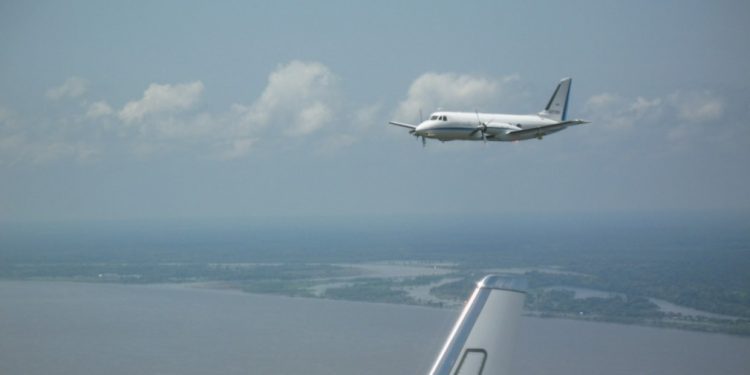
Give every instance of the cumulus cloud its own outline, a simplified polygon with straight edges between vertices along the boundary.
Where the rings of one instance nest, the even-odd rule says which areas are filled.
[[[670,103],[677,108],[680,119],[695,123],[714,121],[721,119],[724,109],[724,103],[722,99],[708,91],[692,92],[679,91],[672,94],[668,97]]]
[[[629,111],[634,114],[636,118],[641,118],[645,115],[651,112],[659,109],[662,104],[661,98],[649,99],[651,100],[639,96],[630,104]]]
[[[30,137],[24,134],[11,134],[13,135],[0,136],[0,164],[15,164],[23,162],[29,162],[33,164],[40,164],[50,162],[56,160],[70,158],[79,161],[87,161],[93,159],[100,153],[98,149],[95,145],[82,141],[67,141],[63,139],[58,139],[54,137],[47,137],[38,139]]]
[[[86,140],[87,134],[82,134],[71,128],[76,127],[64,121],[55,121],[51,123],[43,120],[30,122],[24,120],[22,116],[4,107],[0,107],[0,165],[12,165],[22,163],[41,164],[63,159],[70,159],[78,161],[88,161],[96,158],[100,153],[100,147]]]
[[[104,100],[91,103],[80,98],[87,92],[88,81],[78,77],[70,77],[62,85],[49,89],[46,94],[49,99],[79,98],[76,105],[84,112],[74,116],[64,115],[57,118],[40,118],[18,119],[18,115],[0,106],[0,163],[22,161],[40,163],[61,159],[92,160],[105,152],[129,152],[137,157],[150,158],[163,153],[185,151],[221,160],[231,160],[243,158],[284,137],[306,137],[297,145],[305,145],[318,154],[330,154],[356,144],[365,132],[376,129],[380,132],[385,121],[392,118],[404,121],[416,120],[420,109],[427,112],[440,107],[447,109],[523,112],[526,104],[531,111],[541,109],[549,93],[545,90],[532,98],[517,74],[495,79],[462,74],[444,73],[425,73],[412,81],[404,100],[399,103],[395,113],[379,104],[362,106],[346,102],[338,86],[339,78],[326,66],[318,62],[291,61],[280,65],[270,74],[257,99],[216,113],[188,111],[200,100],[204,87],[202,81],[148,85],[140,99],[129,101],[118,110]],[[725,98],[710,91],[693,91],[679,90],[660,97],[635,96],[630,98],[607,92],[590,96],[580,109],[582,117],[595,123],[577,130],[593,143],[629,137],[639,142],[654,141],[679,147],[709,140],[714,143],[747,145],[748,129],[736,111],[733,115]],[[91,126],[99,121],[111,125],[120,122],[131,126]],[[704,124],[712,124],[711,131],[706,133]]]
[[[499,81],[478,77],[448,73],[425,73],[416,79],[411,85],[408,91],[407,99],[400,103],[395,116],[401,119],[415,118],[420,110],[432,110],[437,108],[460,109],[472,108],[478,105],[486,105],[496,97],[502,84],[517,79],[517,76],[511,76]]]
[[[268,76],[268,83],[256,100],[248,104],[233,104],[228,111],[221,113],[184,113],[198,101],[204,85],[199,81],[182,84],[152,84],[146,89],[142,98],[128,103],[116,115],[124,123],[134,125],[120,130],[124,137],[131,137],[133,144],[132,148],[140,157],[150,157],[161,152],[167,152],[186,147],[202,146],[208,154],[222,160],[229,160],[244,157],[254,150],[261,141],[284,136],[307,136],[319,132],[334,120],[339,103],[337,78],[325,65],[315,62],[292,61],[279,67]],[[108,114],[106,102],[89,105],[89,119]]]
[[[328,106],[320,102],[316,102],[302,109],[297,116],[297,121],[288,128],[286,129],[285,134],[294,136],[305,135],[309,134],[321,128],[326,123],[332,119],[332,111]]]
[[[724,111],[724,103],[723,99],[708,91],[677,91],[668,96],[667,101],[672,107],[676,114],[674,123],[670,127],[666,138],[673,143],[687,145],[692,140],[706,137],[703,125],[712,122],[716,122],[720,120]],[[723,129],[715,127],[710,136],[715,137],[729,129]]]
[[[588,98],[583,108],[584,117],[588,120],[596,124],[595,126],[603,128],[605,132],[615,132],[619,133],[633,130],[636,123],[643,121],[650,122],[659,118],[662,113],[663,102],[661,98],[648,99],[640,96],[634,99],[628,99],[612,93],[601,93]]]
[[[85,117],[93,119],[111,115],[113,112],[112,108],[104,101],[99,101],[89,105]]]
[[[269,77],[267,85],[260,97],[249,106],[241,105],[233,105],[233,112],[240,116],[240,123],[243,133],[252,133],[271,124],[280,128],[279,132],[290,136],[307,135],[320,129],[334,117],[334,109],[337,97],[337,84],[338,78],[323,64],[315,62],[293,61],[287,64],[279,66]]]
[[[251,150],[257,139],[251,138],[238,138],[227,142],[228,144],[224,146],[224,150],[219,154],[219,158],[223,160],[231,160],[240,158],[246,156]]]
[[[332,132],[324,132],[337,117],[337,111],[341,106],[337,77],[323,64],[316,62],[293,61],[279,66],[268,75],[268,83],[256,100],[246,104],[234,104],[228,111],[216,113],[194,113],[189,111],[200,99],[205,85],[200,81],[177,83],[152,83],[143,92],[142,97],[127,102],[118,110],[105,100],[79,103],[84,111],[81,115],[34,121],[32,126],[15,127],[10,111],[0,108],[0,161],[21,160],[28,162],[42,162],[67,158],[87,160],[96,156],[106,143],[115,142],[121,145],[117,150],[130,152],[138,158],[150,158],[163,153],[190,149],[221,160],[230,160],[246,157],[263,141],[281,137],[298,137],[324,133],[305,140],[317,150],[322,143],[339,146],[353,143],[353,136],[343,136],[331,141]],[[47,96],[52,99],[81,97],[86,91],[87,81],[73,76],[62,85],[48,90]],[[91,132],[93,123],[105,117],[130,126],[96,127],[97,132]]]
[[[55,100],[61,99],[66,97],[71,98],[76,98],[82,96],[87,91],[88,81],[79,77],[74,76],[67,79],[62,85],[48,89],[46,92],[46,96],[50,99]]]
[[[374,104],[357,109],[354,113],[351,121],[350,122],[351,127],[357,129],[357,131],[361,131],[368,128],[371,128],[377,125],[382,125],[382,119],[379,118],[381,114],[382,108],[382,104]]]
[[[620,98],[614,94],[608,93],[601,93],[603,94],[594,95],[589,98],[586,102],[584,106],[585,110],[593,111],[597,110],[601,108],[605,108],[617,102]]]
[[[176,112],[188,109],[199,99],[204,87],[201,81],[189,83],[172,85],[168,84],[151,84],[145,91],[143,96],[140,100],[128,102],[119,112],[118,117],[124,122],[129,123],[143,120],[144,117],[150,114],[165,112]]]
[[[633,99],[627,99],[615,94],[605,93],[590,97],[584,107],[584,113],[587,119],[591,120],[597,129],[596,133],[620,136],[638,127],[651,139],[665,141],[676,147],[688,146],[696,142],[705,142],[707,138],[722,139],[732,139],[739,130],[726,123],[725,115],[726,109],[725,100],[720,96],[708,91],[687,91],[679,90],[662,97],[648,99],[640,96]],[[710,123],[714,125],[711,132],[705,132],[705,125]]]

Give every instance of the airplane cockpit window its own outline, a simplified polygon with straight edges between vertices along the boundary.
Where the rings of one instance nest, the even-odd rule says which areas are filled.
[[[432,116],[431,116],[430,120],[437,120],[438,118],[438,116],[434,115]]]
[[[447,116],[443,116],[443,121],[447,121]]]

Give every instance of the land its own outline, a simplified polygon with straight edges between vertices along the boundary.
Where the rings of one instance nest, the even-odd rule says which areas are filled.
[[[263,293],[312,298],[322,298],[459,308],[478,280],[489,273],[526,278],[529,286],[525,309],[527,315],[624,323],[745,335],[750,334],[750,250],[744,229],[703,237],[682,228],[643,233],[632,241],[619,238],[619,232],[595,233],[596,241],[584,241],[566,232],[544,238],[500,244],[477,240],[475,231],[460,235],[413,238],[391,227],[371,229],[346,228],[346,236],[340,235],[340,227],[321,227],[291,233],[305,238],[301,241],[284,231],[266,228],[250,234],[213,228],[209,237],[206,233],[195,234],[193,228],[172,229],[165,234],[125,227],[116,238],[111,234],[93,238],[63,235],[48,235],[43,242],[15,233],[0,240],[0,278],[19,280],[55,280],[114,283],[192,283],[200,287],[231,288],[253,293]],[[127,233],[140,235],[135,242]],[[664,308],[670,304],[677,305],[678,309]]]

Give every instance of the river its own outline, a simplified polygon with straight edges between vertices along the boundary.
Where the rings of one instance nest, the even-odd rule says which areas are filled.
[[[421,307],[246,294],[234,291],[197,288],[183,285],[132,285],[5,281],[0,284],[0,373],[8,375],[21,374],[348,374],[426,374],[458,311]],[[613,324],[523,317],[517,342],[517,353],[513,367],[516,374],[750,374],[750,339],[735,336]]]

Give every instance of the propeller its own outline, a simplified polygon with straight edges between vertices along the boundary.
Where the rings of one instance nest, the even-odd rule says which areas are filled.
[[[423,147],[425,147],[426,143],[425,137],[415,133],[415,130],[410,130],[410,134],[414,135],[417,139],[421,138]],[[419,112],[419,123],[420,125],[423,121],[422,109],[420,107]]]
[[[487,124],[481,121],[477,110],[475,110],[475,111],[477,118],[478,125],[476,129],[471,132],[471,136],[477,132],[481,132],[482,138],[484,143],[486,143],[486,138]]]

